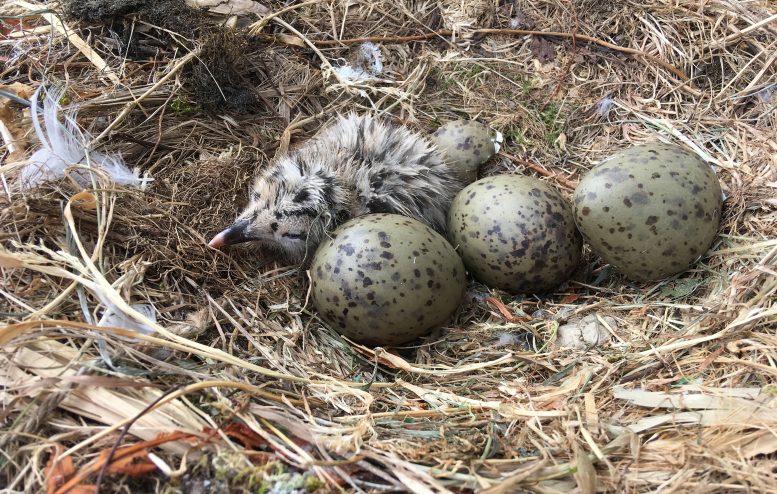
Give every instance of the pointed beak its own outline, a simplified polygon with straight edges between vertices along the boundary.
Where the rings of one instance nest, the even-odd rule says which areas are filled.
[[[208,246],[218,249],[225,246],[241,243],[253,240],[253,239],[247,236],[247,229],[250,223],[246,220],[239,220],[218,234],[209,242]]]

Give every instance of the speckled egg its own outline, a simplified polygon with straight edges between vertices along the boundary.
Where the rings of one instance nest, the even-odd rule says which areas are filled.
[[[567,279],[581,260],[582,240],[574,224],[571,207],[558,191],[536,178],[517,175],[499,175],[482,179],[467,186],[455,198],[448,214],[448,231],[451,242],[463,258],[465,264],[473,276],[488,286],[518,293],[539,293],[551,290]]]
[[[502,141],[502,134],[479,122],[466,120],[456,120],[445,124],[432,134],[432,140],[437,147],[448,159],[460,179],[465,185],[474,182],[477,178],[479,166],[485,162],[498,152]]]
[[[391,214],[369,214],[352,219],[340,226],[333,234],[332,238],[322,243],[316,251],[310,268],[312,301],[321,318],[335,330],[357,342],[370,345],[393,346],[406,343],[435,329],[447,321],[461,302],[466,286],[465,268],[460,258],[445,238],[421,222],[404,216]]]
[[[574,195],[575,222],[594,252],[632,279],[640,281],[658,280],[684,271],[710,247],[717,233],[720,222],[722,203],[720,184],[714,172],[708,164],[691,151],[676,145],[656,143],[635,146],[621,151],[588,172],[580,182]]]

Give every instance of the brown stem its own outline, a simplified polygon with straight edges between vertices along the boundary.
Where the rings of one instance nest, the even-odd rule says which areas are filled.
[[[499,154],[511,160],[511,161],[519,163],[531,169],[544,176],[551,178],[564,188],[574,191],[576,187],[575,183],[559,175],[529,161],[519,158],[516,156],[500,150]]]
[[[661,66],[674,74],[686,83],[690,80],[684,72],[659,58],[636,49],[619,46],[594,37],[575,33],[499,28],[484,28],[471,31],[475,34],[492,34],[515,35],[521,36],[528,35],[544,36],[562,38],[570,38],[577,41],[584,41],[617,51],[642,57]],[[435,38],[446,38],[454,33],[450,30],[441,30],[433,32],[415,35],[399,36],[354,38],[338,40],[320,40],[312,41],[318,47],[334,46],[344,46],[367,42],[382,43],[397,43],[428,40]]]

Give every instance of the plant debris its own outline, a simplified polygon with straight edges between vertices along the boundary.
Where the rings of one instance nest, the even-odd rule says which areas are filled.
[[[205,20],[198,9],[192,8],[183,0],[64,0],[62,7],[66,18],[91,23],[103,23],[123,31],[123,27],[130,21],[129,17],[136,17],[140,20],[173,32],[191,35],[193,29],[197,29]]]
[[[0,485],[12,492],[415,492],[774,492],[775,479],[777,274],[775,54],[777,40],[771,3],[728,0],[624,3],[540,1],[490,2],[351,2],[341,8],[328,2],[222,2],[220,14],[179,1],[68,1],[50,11],[46,4],[15,0],[0,5],[0,87],[28,100],[42,85],[65,84],[64,109],[79,108],[75,124],[96,152],[120,155],[129,168],[154,179],[141,189],[120,185],[95,172],[80,183],[67,175],[24,190],[19,177],[37,143],[29,106],[0,94],[0,374]],[[309,305],[307,274],[244,245],[224,253],[207,248],[207,240],[232,220],[246,200],[251,177],[274,157],[313,136],[333,114],[346,111],[371,112],[429,134],[451,119],[478,119],[505,136],[500,153],[479,171],[481,176],[513,172],[540,177],[569,197],[582,174],[619,149],[649,141],[673,142],[691,149],[714,166],[726,197],[720,236],[692,269],[669,280],[633,284],[587,251],[586,266],[553,294],[517,297],[471,283],[469,300],[442,329],[402,349],[367,348],[351,343],[323,325]],[[582,320],[596,328],[597,345],[557,345],[563,327]],[[349,64],[372,75],[352,80],[333,70]]]

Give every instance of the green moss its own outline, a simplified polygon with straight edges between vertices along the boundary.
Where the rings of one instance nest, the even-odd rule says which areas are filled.
[[[305,479],[304,489],[308,492],[312,493],[319,489],[324,487],[326,485],[319,478],[311,475]]]
[[[560,108],[558,104],[550,101],[540,113],[540,119],[545,128],[545,140],[548,145],[552,147],[561,134],[564,126],[564,122],[560,114]]]
[[[502,133],[506,141],[518,145],[525,145],[529,143],[528,139],[526,137],[522,128],[517,124],[511,124],[502,130]]]
[[[176,114],[183,115],[188,115],[194,112],[194,106],[184,96],[178,95],[170,102],[170,107]]]

